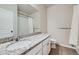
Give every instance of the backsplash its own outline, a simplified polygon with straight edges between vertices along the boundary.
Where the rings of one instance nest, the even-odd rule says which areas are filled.
[[[0,44],[11,41],[13,40],[13,37],[6,37],[8,38],[4,38],[0,39]]]
[[[18,37],[16,36],[11,36],[13,37],[9,37],[0,39],[0,44],[11,41],[16,39]],[[25,35],[17,36],[20,38],[31,36],[34,35],[42,33],[40,32],[35,32],[37,33],[33,33]]]

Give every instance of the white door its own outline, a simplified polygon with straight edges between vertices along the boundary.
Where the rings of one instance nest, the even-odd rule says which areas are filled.
[[[79,5],[75,5],[73,9],[73,13],[72,24],[72,28],[71,26],[72,30],[71,28],[70,39],[69,44],[71,44],[77,46],[78,36],[78,26],[79,20],[78,22],[79,18]]]

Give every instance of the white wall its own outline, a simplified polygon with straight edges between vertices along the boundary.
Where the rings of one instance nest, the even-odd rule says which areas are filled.
[[[3,8],[11,11],[15,14],[14,15],[13,19],[14,17],[13,21],[14,19],[13,24],[14,22],[13,26],[14,30],[14,35],[17,35],[17,5],[15,4],[0,4],[0,8]]]
[[[70,29],[64,29],[66,30],[62,29],[58,29],[61,28],[65,28],[66,27],[71,28],[72,19],[73,9],[73,5],[54,5],[50,7],[47,9],[47,25],[48,23],[47,27],[48,26],[47,30],[49,31],[47,32],[51,34],[53,38],[56,38],[57,42],[65,45],[68,45],[69,43]]]

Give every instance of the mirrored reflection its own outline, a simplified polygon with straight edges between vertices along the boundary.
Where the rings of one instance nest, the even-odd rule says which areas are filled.
[[[13,12],[9,10],[2,8],[0,8],[0,38],[4,38],[13,36]]]
[[[35,8],[30,5],[26,4],[25,5],[21,4],[22,5],[18,5],[18,34],[20,35],[24,35],[36,32],[40,32],[40,15],[39,11],[35,9]]]
[[[6,38],[14,36],[23,35],[29,34],[37,32],[40,32],[40,14],[38,10],[31,5],[29,4],[24,4],[10,5],[5,4],[7,5],[3,4],[1,4],[0,7],[0,40],[2,38]]]

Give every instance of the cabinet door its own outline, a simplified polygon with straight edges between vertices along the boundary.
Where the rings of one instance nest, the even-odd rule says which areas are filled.
[[[37,55],[42,55],[42,49],[35,54]]]
[[[43,55],[48,55],[50,50],[50,43],[49,39],[46,39],[43,43]]]
[[[43,51],[43,55],[48,55],[50,51],[50,43],[48,42],[45,46],[44,44]]]
[[[43,48],[43,55],[48,55],[48,49],[47,45],[44,45]]]
[[[41,43],[35,47],[27,53],[25,54],[28,55],[35,55],[39,53],[42,54],[40,51],[42,48],[42,43]]]

